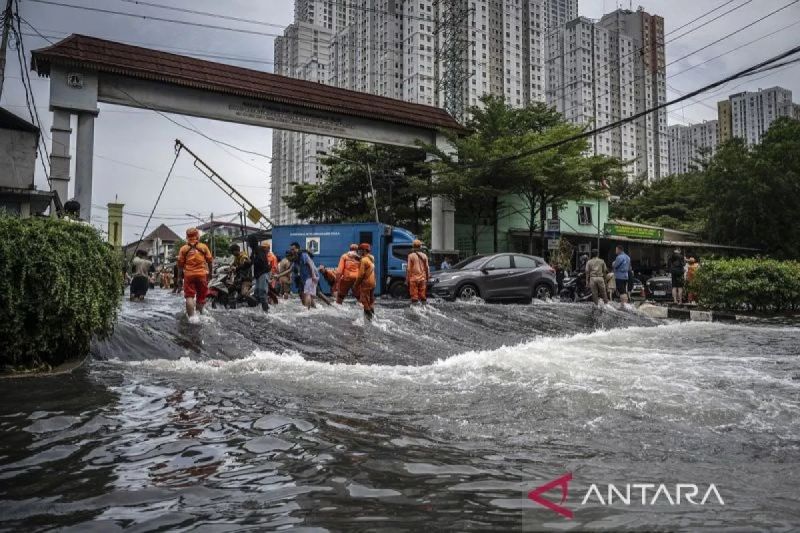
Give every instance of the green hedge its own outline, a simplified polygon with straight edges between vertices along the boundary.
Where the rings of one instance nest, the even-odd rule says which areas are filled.
[[[121,294],[121,258],[92,227],[82,224],[44,218],[20,219],[0,215],[0,336],[2,347],[0,351],[0,367],[15,369],[45,367],[62,363],[66,358],[88,355],[91,338],[107,336],[112,332]]]
[[[700,304],[709,308],[735,311],[780,312],[800,310],[800,263],[795,261],[781,261],[770,259],[747,258],[710,260],[703,262],[689,288],[690,291],[696,293]]]

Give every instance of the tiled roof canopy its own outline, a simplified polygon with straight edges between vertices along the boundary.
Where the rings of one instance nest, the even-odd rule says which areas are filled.
[[[322,111],[367,118],[431,129],[464,129],[457,121],[442,109],[296,79],[283,76],[115,42],[77,34],[73,35],[53,45],[32,52],[32,67],[39,75],[49,75],[52,64],[85,68],[102,72],[156,81],[232,95],[248,97],[279,103],[294,105]]]

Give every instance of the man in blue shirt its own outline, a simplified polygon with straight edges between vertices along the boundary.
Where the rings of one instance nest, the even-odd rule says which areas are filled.
[[[629,256],[625,253],[623,247],[617,244],[616,249],[617,255],[611,266],[614,272],[615,280],[618,294],[620,298],[620,302],[624,303],[628,303],[628,296],[627,291],[629,272],[631,269],[631,261]]]
[[[307,250],[301,250],[299,244],[295,242],[290,245],[293,251],[295,268],[298,273],[302,283],[301,292],[301,300],[305,306],[309,309],[316,307],[314,299],[316,295],[318,280],[318,276],[317,269],[312,258],[312,254]]]

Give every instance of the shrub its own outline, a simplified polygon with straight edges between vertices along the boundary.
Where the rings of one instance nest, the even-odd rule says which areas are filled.
[[[710,260],[705,262],[700,266],[688,290],[696,293],[700,304],[713,309],[738,310],[748,310],[760,312],[775,312],[794,311],[800,309],[800,263],[795,261],[780,261],[772,259],[746,258]]]
[[[93,337],[106,337],[112,332],[121,293],[121,258],[92,227],[82,224],[44,218],[19,219],[0,215],[0,337],[2,341],[0,352],[0,366],[34,368],[60,364],[68,358],[87,355]]]

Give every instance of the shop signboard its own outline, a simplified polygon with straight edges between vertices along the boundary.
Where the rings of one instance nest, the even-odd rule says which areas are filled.
[[[604,226],[604,232],[606,236],[613,236],[630,238],[635,239],[644,239],[662,241],[664,234],[663,229],[659,228],[651,228],[631,225],[606,223]]]

